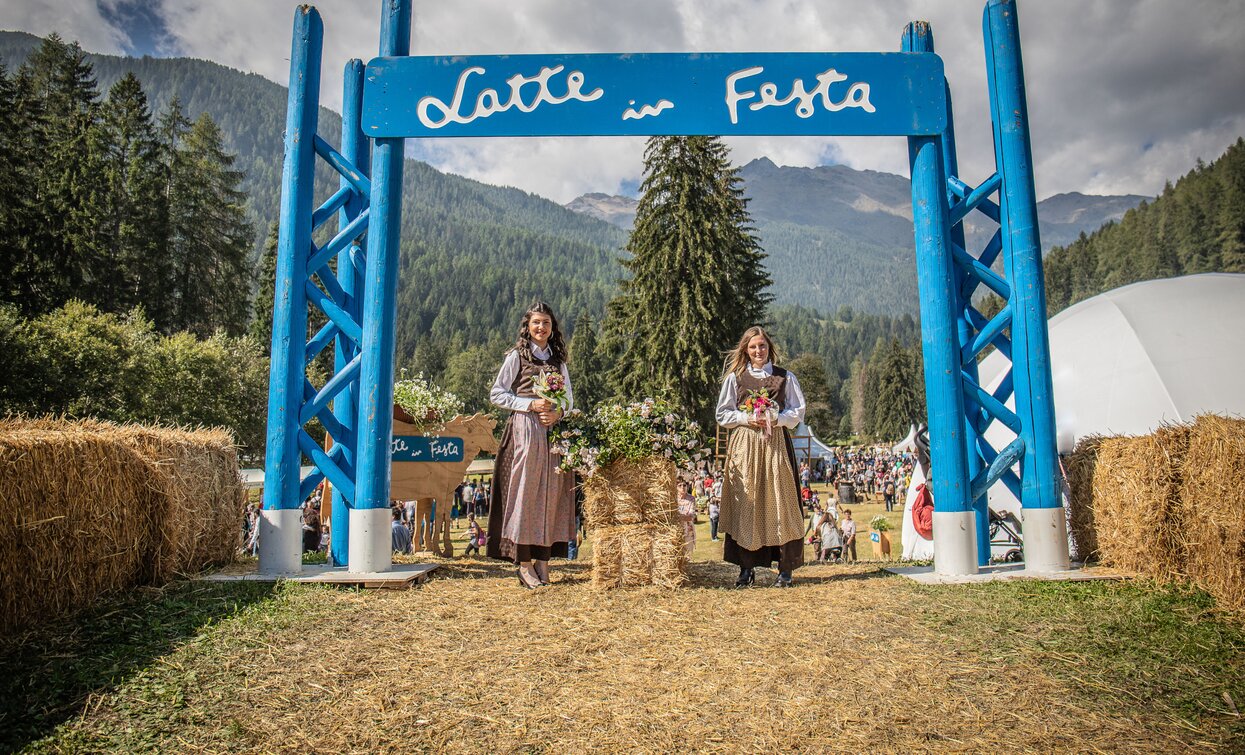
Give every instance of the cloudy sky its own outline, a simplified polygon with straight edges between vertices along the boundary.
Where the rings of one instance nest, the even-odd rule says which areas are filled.
[[[1020,0],[1020,16],[1039,198],[1062,192],[1155,194],[1202,159],[1213,160],[1245,131],[1245,11],[1240,0]],[[962,176],[974,184],[993,169],[978,0],[416,0],[412,52],[420,55],[597,52],[895,51],[906,21],[929,20],[952,87]],[[92,52],[205,58],[287,84],[291,20],[296,4],[290,0],[0,0],[0,27],[43,35],[56,31]],[[583,192],[633,193],[641,173],[642,138],[607,138],[427,140],[411,146],[417,155],[441,169],[496,184],[516,186],[565,203]],[[837,163],[907,175],[907,156],[902,138],[730,138],[736,163],[766,155],[779,164],[805,166]],[[337,109],[340,103],[340,73],[347,58],[375,56],[380,0],[327,0],[317,3],[326,25],[322,102]]]

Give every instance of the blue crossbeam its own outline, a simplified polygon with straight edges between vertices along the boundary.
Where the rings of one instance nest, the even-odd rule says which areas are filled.
[[[339,332],[338,326],[331,321],[324,325],[306,345],[305,356],[305,361],[309,363],[326,347],[330,344]]]
[[[966,394],[971,395],[973,399],[981,408],[985,410],[1015,433],[1020,434],[1022,425],[1020,418],[992,395],[962,372],[961,381]]]
[[[997,191],[1002,181],[1001,175],[996,172],[980,185],[964,196],[950,208],[951,224],[960,223],[971,212],[984,204],[989,196]],[[964,188],[969,188],[952,176],[947,183],[954,193],[959,194],[952,182],[958,184]],[[997,205],[993,216],[997,219]],[[982,209],[983,213],[990,215],[986,210]]]
[[[1025,443],[1021,437],[1017,437],[996,456],[972,481],[970,487],[972,499],[976,500],[986,493],[991,486],[1005,474],[1024,455]]]
[[[1010,323],[1012,318],[1012,311],[1010,305],[1007,305],[989,321],[961,351],[961,361],[964,366],[971,364],[982,351],[994,341]]]
[[[335,489],[353,501],[355,487],[353,481],[305,431],[301,429],[298,432],[298,445],[303,454],[308,457]]]
[[[308,302],[316,305],[331,321],[337,325],[342,334],[351,339],[356,345],[360,345],[362,341],[362,330],[360,325],[343,309],[334,302],[331,297],[308,280],[305,285]]]
[[[323,289],[336,305],[346,310],[349,304],[348,298],[337,277],[327,266],[321,268],[315,273],[319,280],[320,284]]]
[[[951,247],[954,260],[959,264],[966,274],[975,278],[982,284],[988,287],[1006,301],[1010,299],[1011,289],[1005,280],[991,269],[972,257],[959,245],[952,242]]]
[[[327,405],[331,399],[351,382],[357,379],[360,366],[360,356],[356,356],[340,371],[336,374],[312,397],[305,402],[299,413],[299,425],[305,425]]]
[[[353,187],[347,186],[341,188],[322,205],[313,212],[312,223],[313,230],[318,229],[338,212],[355,193]]]
[[[996,223],[1000,222],[1000,209],[997,203],[986,198],[990,192],[986,192],[976,203],[973,208],[983,213]],[[958,197],[962,200],[973,194],[974,190],[958,178],[953,176],[948,179],[948,188]],[[1001,186],[1001,176],[996,172],[987,182],[997,177]],[[997,184],[994,189],[997,190]]]
[[[329,243],[317,250],[313,246],[313,251],[307,263],[307,270],[316,271],[328,264],[329,260],[344,250],[360,235],[366,230],[368,225],[369,211],[365,209],[360,215],[353,220],[332,239]]]
[[[1018,501],[1021,497],[1020,478],[1010,467],[1005,469],[999,479],[1013,494]],[[979,434],[976,438],[977,451],[988,467],[1000,454]]]
[[[365,197],[371,197],[371,183],[369,179],[334,148],[317,134],[314,141],[314,148],[316,153],[327,162],[361,195]]]

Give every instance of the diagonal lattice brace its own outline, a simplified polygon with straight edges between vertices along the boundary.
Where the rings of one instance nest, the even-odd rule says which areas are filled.
[[[361,360],[360,356],[356,356],[342,370],[338,372],[321,388],[312,395],[308,395],[307,386],[314,392],[314,388],[309,382],[305,382],[305,401],[299,413],[299,425],[305,425],[325,407],[341,391],[351,383],[357,381]]]
[[[327,265],[332,258],[346,249],[360,236],[367,230],[369,219],[369,210],[365,209],[332,239],[328,244],[318,249],[313,246],[307,265],[307,270],[316,271]]]
[[[326,161],[363,197],[371,197],[371,181],[355,166],[320,136],[316,135],[314,141],[314,152]]]
[[[995,456],[981,472],[975,476],[970,485],[971,495],[973,499],[979,498],[987,492],[990,486],[1003,477],[1023,456],[1025,445],[1023,437],[1018,437]]]
[[[965,374],[961,373],[961,380],[965,394],[971,397],[980,407],[1006,426],[1015,433],[1022,434],[1022,424],[1020,418],[1000,401]]]
[[[964,346],[961,352],[961,359],[962,365],[966,366],[975,360],[977,356],[995,341],[1010,324],[1012,319],[1012,312],[1010,303],[986,323],[969,343]]]
[[[345,186],[340,189],[322,205],[313,212],[312,219],[312,225],[313,231],[318,229],[332,218],[349,200],[358,195],[352,186]]]
[[[309,363],[325,348],[332,343],[334,338],[338,335],[339,329],[337,325],[330,320],[329,322],[324,325],[306,345],[304,362]]]
[[[343,309],[326,293],[310,281],[306,281],[305,286],[308,303],[318,307],[338,328],[341,334],[352,340],[357,347],[362,341],[362,328],[351,315]]]
[[[301,452],[306,455],[335,488],[349,499],[353,500],[355,488],[352,476],[348,474],[301,428],[298,432],[298,446]]]
[[[948,188],[961,199],[950,207],[950,218],[953,225],[962,222],[966,216],[974,210],[979,210],[984,214],[997,221],[998,215],[998,209],[997,204],[987,198],[997,192],[1002,183],[1002,176],[996,172],[975,188],[971,188],[955,177],[949,177],[948,182]]]
[[[950,245],[954,260],[966,274],[993,291],[1005,300],[1010,300],[1011,289],[1008,283],[990,268],[971,256],[961,247],[953,241]]]

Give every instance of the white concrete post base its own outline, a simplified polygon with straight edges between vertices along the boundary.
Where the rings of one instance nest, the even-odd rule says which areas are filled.
[[[392,564],[391,508],[377,508],[375,509],[351,509],[349,513],[348,573],[369,573],[390,571]]]
[[[1070,567],[1066,519],[1065,511],[1062,506],[1052,508],[1026,508],[1022,510],[1023,538],[1023,550],[1026,572],[1043,573],[1067,571]]]
[[[301,511],[296,508],[291,509],[262,509],[259,524],[260,529],[258,543],[259,557],[258,573],[266,575],[299,574],[302,570],[301,556],[302,552],[302,534]]]
[[[978,574],[975,512],[971,510],[960,512],[933,512],[934,569],[936,574],[951,576],[973,575]]]

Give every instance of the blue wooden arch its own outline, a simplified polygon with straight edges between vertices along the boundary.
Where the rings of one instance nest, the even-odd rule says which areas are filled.
[[[260,572],[287,573],[300,570],[299,503],[324,479],[335,488],[331,551],[334,562],[358,573],[390,568],[388,519],[394,359],[394,327],[404,138],[425,136],[652,135],[681,134],[903,135],[908,137],[935,508],[935,568],[945,574],[973,573],[989,559],[986,489],[1000,479],[1020,498],[1025,516],[1026,568],[1037,572],[1066,569],[1068,561],[1056,444],[1044,290],[1016,1],[988,0],[983,23],[996,170],[974,186],[958,175],[951,97],[928,23],[908,24],[898,53],[734,53],[449,57],[409,57],[411,0],[383,1],[380,58],[346,64],[341,145],[336,148],[317,135],[323,24],[313,6],[299,6],[294,21],[273,328],[264,506],[260,540]],[[991,345],[1013,360],[1013,367],[994,392],[979,385],[976,358]],[[1001,226],[981,251],[966,249],[963,220],[978,211]],[[317,156],[341,174],[339,191],[316,207],[312,178]],[[332,344],[336,373],[320,387],[306,379],[306,364]],[[980,285],[1006,300],[1003,310],[988,320],[971,303]],[[1001,450],[987,444],[983,432],[996,419],[1016,433],[1016,440]],[[335,440],[327,453],[304,430],[316,418]],[[328,322],[308,340],[309,308],[320,309]],[[313,233],[336,219],[338,232],[322,246],[313,243]],[[307,455],[316,470],[300,479],[300,455]],[[991,268],[1002,257],[1004,276]]]

